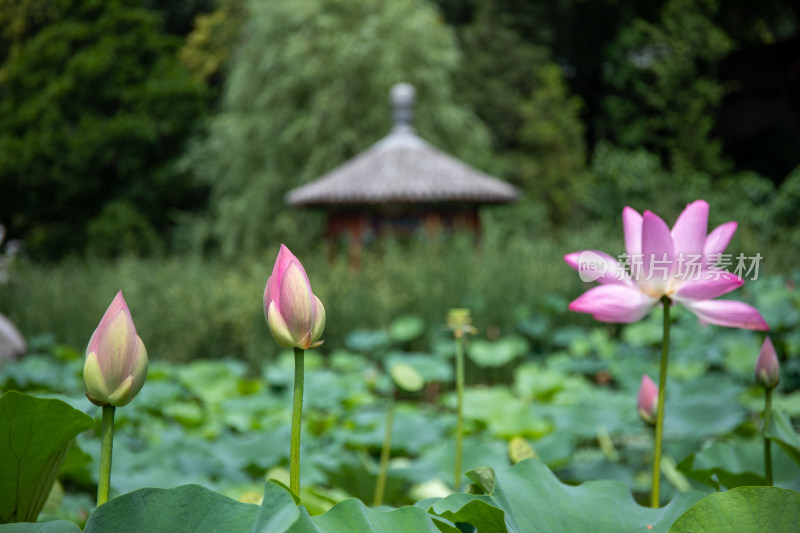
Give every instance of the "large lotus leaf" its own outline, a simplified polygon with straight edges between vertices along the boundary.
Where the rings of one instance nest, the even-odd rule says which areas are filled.
[[[424,379],[422,376],[414,367],[404,363],[398,363],[390,366],[390,376],[398,387],[403,390],[410,392],[416,392],[422,389],[425,383]]]
[[[795,298],[791,298],[791,291],[787,291],[785,280],[780,277],[769,277],[759,281],[758,290],[754,294],[756,306],[773,330],[789,330],[800,321],[800,309]]]
[[[266,484],[261,508],[251,533],[283,533],[289,530],[289,528],[297,522],[301,514],[300,510],[297,506],[293,497],[286,489],[272,481],[268,481]]]
[[[407,342],[419,338],[424,332],[425,328],[425,324],[421,317],[413,315],[408,315],[394,320],[389,327],[389,335],[392,340],[396,342]]]
[[[565,431],[556,431],[534,441],[528,443],[532,446],[537,455],[543,462],[551,467],[555,465],[564,466],[572,456],[576,446],[576,437]]]
[[[759,436],[749,440],[737,439],[727,442],[717,442],[702,451],[690,455],[679,465],[679,469],[689,477],[714,487],[724,486],[729,489],[740,486],[765,484],[764,471],[763,441]],[[772,446],[772,460],[775,486],[794,489],[800,486],[800,466],[781,448]]]
[[[84,533],[138,533],[144,531],[148,533],[198,533],[216,531],[231,533],[250,533],[259,513],[259,506],[239,502],[197,485],[185,485],[171,489],[141,489],[110,500],[96,509],[87,522]]]
[[[59,400],[38,398],[10,390],[0,398],[0,495],[0,523],[35,520],[46,500],[71,443],[75,436],[91,427],[94,423],[92,418]]]
[[[0,373],[0,386],[10,381],[18,388],[26,390],[34,389],[44,389],[50,391],[83,393],[83,385],[82,380],[65,379],[65,366],[72,366],[68,364],[55,364],[53,357],[48,355],[38,355],[32,353],[10,364],[3,364]],[[72,371],[68,375],[73,376]]]
[[[500,367],[527,353],[529,349],[528,343],[523,336],[510,335],[495,341],[476,340],[470,343],[467,350],[467,355],[478,365],[482,367]]]
[[[453,416],[453,423],[438,414],[430,414],[419,410],[417,406],[398,403],[396,407],[393,425],[392,449],[397,451],[401,450],[410,454],[418,454],[424,449],[442,442],[445,432],[450,430],[455,421]],[[385,435],[386,409],[383,405],[378,409],[372,410],[362,409],[352,414],[354,426],[346,431],[339,431],[338,437],[349,444],[360,447],[372,447],[380,449]]]
[[[548,315],[538,315],[523,319],[517,324],[517,329],[523,334],[533,339],[543,339],[552,327]]]
[[[699,481],[716,486],[716,479],[723,487],[732,488],[749,485],[764,485],[764,477],[763,442],[746,442],[740,441],[733,445],[726,442],[716,442],[704,450],[689,457],[687,466],[681,465],[681,469],[688,476]]]
[[[379,511],[365,506],[360,500],[350,499],[340,503],[324,514],[310,518],[316,528],[312,530],[322,533],[363,532],[400,533],[412,532],[417,533],[440,533],[440,531],[458,533],[457,529],[440,522],[437,527],[433,517],[424,510],[417,507],[409,506],[390,511]],[[306,527],[291,530],[291,532],[302,531],[307,531]]]
[[[501,386],[496,387],[468,388],[464,395],[464,407],[463,416],[469,421],[475,421],[486,424],[490,433],[494,436],[506,438],[521,435],[532,438],[540,437],[552,431],[552,424],[541,416],[538,406],[532,407],[530,403],[520,400],[507,387]]]
[[[284,424],[269,430],[256,430],[241,434],[227,432],[222,434],[213,448],[216,457],[228,470],[243,470],[252,465],[265,470],[281,463],[284,459],[288,459],[289,450],[285,444],[290,441],[290,424]]]
[[[642,426],[635,411],[635,402],[632,406],[630,399],[603,389],[578,391],[574,396],[575,402],[569,405],[558,405],[543,403],[534,404],[531,409],[532,412],[552,420],[556,433],[567,433],[578,437],[591,439],[597,436],[598,430],[613,434],[635,433]],[[635,394],[631,396],[635,399]]]
[[[509,463],[507,443],[499,440],[486,440],[471,436],[466,436],[463,443],[462,456],[462,467],[464,471],[486,466],[493,467],[506,467]],[[455,447],[454,439],[447,439],[439,445],[427,451],[408,469],[416,471],[416,481],[422,482],[437,478],[443,479],[450,483],[453,478]],[[411,478],[412,472],[408,472]]]
[[[230,360],[199,360],[178,368],[178,377],[180,382],[190,390],[206,404],[219,404],[225,399],[237,396],[240,392],[239,384],[246,371],[244,364],[238,361]]]
[[[229,466],[234,461],[227,452],[211,441],[194,437],[178,425],[159,427],[157,438],[152,439],[148,446],[142,447],[139,439],[127,432],[120,431],[115,434],[114,445],[114,461],[111,480],[112,494],[122,494],[143,488],[170,488],[180,483],[213,486],[214,481],[224,477],[227,481],[240,482],[248,478],[244,473]],[[82,441],[83,448],[91,453],[96,452],[100,446],[90,446],[89,442]]]
[[[649,319],[644,320],[628,325],[623,329],[622,336],[625,343],[638,347],[646,347],[659,345],[663,338],[663,330],[662,319],[660,316],[657,320]]]
[[[388,353],[385,359],[385,366],[388,367],[400,363],[406,364],[417,370],[422,376],[426,382],[450,382],[453,378],[453,363],[450,359],[437,355],[425,353],[410,353],[395,351]]]
[[[429,511],[454,522],[469,522],[481,532],[538,533],[605,531],[623,532],[664,531],[687,509],[702,498],[703,494],[695,491],[683,493],[665,507],[656,509],[639,506],[622,483],[611,481],[597,481],[571,486],[561,483],[544,464],[534,459],[527,459],[510,468],[496,471],[493,489],[490,494],[473,494],[455,493],[434,504]],[[482,483],[484,490],[488,484]]]
[[[341,502],[325,513],[311,518],[305,508],[296,505],[290,493],[284,488],[272,482],[267,482],[265,489],[264,499],[252,533],[339,533],[343,532],[420,533],[428,532],[433,533],[458,533],[457,529],[437,520],[420,507],[404,507],[391,511],[379,511],[365,506],[360,500],[352,499]]]
[[[348,348],[357,352],[368,353],[378,351],[387,347],[391,344],[391,338],[385,331],[363,330],[356,330],[348,334],[344,342]]]
[[[514,371],[514,383],[513,387],[516,394],[520,397],[528,401],[535,399],[542,401],[549,401],[555,394],[563,389],[571,381],[580,381],[580,378],[576,378],[565,373],[547,368],[543,368],[540,364],[529,362],[521,365]]]
[[[788,415],[781,411],[773,410],[770,426],[768,429],[767,436],[774,441],[796,462],[800,465],[800,436],[795,431]]]
[[[771,487],[740,487],[729,491],[710,494],[685,512],[669,529],[669,533],[714,533],[723,531],[727,533],[749,533],[753,532],[792,533],[796,532],[800,521],[800,493],[786,489]]]
[[[738,398],[741,393],[741,386],[729,377],[718,375],[709,375],[685,382],[670,382],[667,391],[667,403],[665,409],[665,437],[671,440],[680,439],[699,439],[706,436],[724,434],[733,430],[745,419],[746,413],[743,407],[738,403]]]
[[[0,533],[80,533],[79,527],[74,523],[64,520],[39,523],[32,523],[28,522],[0,525]]]

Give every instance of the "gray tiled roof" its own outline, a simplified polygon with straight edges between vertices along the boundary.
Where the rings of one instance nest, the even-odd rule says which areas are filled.
[[[287,204],[295,206],[311,205],[431,202],[505,203],[518,200],[518,192],[512,185],[474,169],[439,150],[416,135],[409,126],[401,126],[365,151],[312,182],[292,190],[286,196]]]

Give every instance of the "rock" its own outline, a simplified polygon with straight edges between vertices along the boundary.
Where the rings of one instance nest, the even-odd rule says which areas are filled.
[[[19,357],[26,353],[27,349],[24,338],[16,327],[7,317],[0,313],[0,364],[6,360]]]

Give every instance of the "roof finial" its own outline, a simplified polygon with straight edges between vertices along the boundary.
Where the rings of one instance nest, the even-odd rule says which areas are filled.
[[[415,88],[410,84],[403,82],[393,85],[390,92],[390,98],[393,106],[394,124],[393,131],[413,131],[411,124],[412,112],[415,101]]]

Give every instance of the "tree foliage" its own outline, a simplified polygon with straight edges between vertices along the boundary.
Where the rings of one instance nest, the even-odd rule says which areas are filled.
[[[216,9],[211,12],[199,15],[195,20],[194,26],[178,53],[178,57],[185,66],[199,78],[219,85],[222,81],[223,70],[228,63],[238,40],[239,34],[245,17],[244,0],[218,0]]]
[[[662,7],[659,22],[653,23],[639,18],[619,33],[609,52],[610,60],[605,76],[606,81],[615,91],[605,99],[607,124],[603,133],[622,146],[647,148],[665,157],[672,168],[697,170],[719,175],[726,167],[721,155],[722,144],[713,134],[716,112],[729,88],[715,80],[718,63],[734,46],[733,40],[713,21],[718,9],[715,0],[670,0]]]
[[[452,76],[461,59],[453,34],[427,0],[400,0],[388,3],[371,0],[332,0],[328,2],[276,0],[271,2],[250,1],[240,45],[231,63],[221,110],[210,122],[207,136],[196,144],[187,159],[201,181],[211,186],[211,220],[202,229],[219,243],[226,256],[258,250],[278,237],[307,238],[312,229],[307,216],[300,218],[284,206],[283,198],[286,191],[326,172],[372,144],[389,131],[392,122],[387,93],[392,85],[403,80],[416,86],[418,102],[414,124],[426,140],[473,163],[479,163],[489,144],[485,126],[468,110],[454,103]]]
[[[87,248],[87,227],[92,226],[96,236],[107,215],[111,216],[117,238],[100,245],[109,253],[132,251],[121,243],[135,243],[133,251],[145,253],[170,222],[170,209],[197,202],[193,184],[170,168],[196,118],[203,115],[205,89],[181,68],[174,56],[177,41],[160,33],[159,17],[126,1],[74,0],[65,7],[60,18],[50,21],[23,42],[18,52],[9,56],[4,64],[0,92],[0,215],[13,236],[26,238],[29,250],[38,256],[53,257]]]
[[[527,194],[521,205],[491,213],[510,233],[583,217],[618,216],[619,204],[641,202],[673,210],[690,194],[715,195],[719,204],[735,206],[739,198],[751,198],[760,208],[741,212],[759,228],[791,226],[796,173],[786,174],[800,162],[798,81],[792,66],[800,53],[800,4],[789,0],[754,2],[747,0],[599,0],[588,2],[497,0],[325,0],[186,0],[0,0],[0,222],[37,257],[59,257],[71,251],[108,255],[166,250],[165,234],[178,228],[181,243],[217,244],[229,254],[258,249],[277,238],[319,238],[317,219],[307,211],[286,210],[282,197],[290,189],[328,171],[385,135],[392,124],[387,92],[399,80],[418,86],[416,126],[423,137],[486,171],[514,182]],[[212,117],[187,154],[185,142],[207,114]]]
[[[581,100],[570,93],[560,67],[553,63],[542,65],[531,75],[536,84],[528,97],[522,102],[521,115],[524,121],[520,131],[522,150],[519,156],[520,174],[530,194],[537,198],[545,201],[550,208],[552,218],[561,221],[574,214],[574,202],[580,192],[590,185],[590,176],[587,169],[584,125],[580,117]]]
[[[514,19],[507,13],[501,12],[492,3],[481,2],[472,14],[470,23],[462,26],[458,33],[465,56],[457,78],[459,97],[471,106],[493,132],[500,161],[497,166],[502,175],[506,175],[525,192],[527,201],[523,203],[522,210],[530,210],[532,202],[546,206],[551,218],[556,220],[565,218],[577,188],[587,179],[586,164],[585,129],[580,115],[583,102],[569,90],[562,68],[554,62],[547,47],[526,42],[514,29]],[[538,215],[528,219],[529,223],[538,224],[542,221]],[[523,215],[515,209],[515,217]]]

